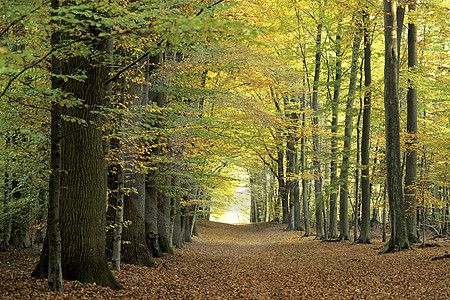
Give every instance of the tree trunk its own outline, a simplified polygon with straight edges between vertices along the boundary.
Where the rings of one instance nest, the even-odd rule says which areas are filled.
[[[386,148],[387,191],[388,195],[391,219],[391,236],[386,248],[383,252],[388,252],[411,248],[407,236],[405,210],[403,197],[402,184],[402,172],[400,154],[399,94],[398,89],[398,68],[397,31],[396,0],[384,0],[385,49],[384,90],[385,120]]]
[[[312,236],[311,230],[310,217],[309,209],[308,188],[307,180],[304,178],[302,178],[302,192],[303,210],[304,222],[305,232],[305,236]],[[306,151],[306,139],[305,134],[302,134],[301,141],[301,158],[300,156],[301,163],[301,167],[302,173],[306,172],[307,168]],[[302,111],[303,109],[302,118],[302,128],[306,128],[306,95],[304,92],[302,102]]]
[[[61,151],[62,170],[61,177],[61,205],[60,210],[62,250],[62,264],[63,278],[83,282],[93,283],[114,288],[121,288],[109,269],[106,262],[105,247],[105,218],[106,196],[105,167],[102,136],[102,116],[90,112],[104,105],[104,84],[107,77],[107,69],[103,62],[102,54],[93,57],[73,56],[62,62],[62,74],[85,72],[86,77],[84,81],[69,78],[63,87],[64,91],[72,94],[74,98],[84,100],[83,105],[72,107],[64,107],[62,114],[73,120],[62,122],[61,134],[62,138]],[[84,44],[99,53],[105,53],[107,49],[107,40],[97,38],[95,42],[87,40]],[[48,254],[43,252],[41,257],[43,261]],[[34,274],[42,274],[47,272],[38,271]]]
[[[316,44],[315,67],[313,86],[312,103],[312,107],[314,111],[313,122],[314,129],[313,140],[313,150],[314,154],[313,163],[314,177],[315,201],[316,209],[315,207],[316,225],[316,239],[323,239],[325,235],[323,226],[324,222],[323,216],[324,204],[322,190],[322,179],[319,156],[320,148],[320,141],[318,132],[319,130],[318,113],[318,91],[320,75],[321,49],[322,23],[317,25]]]
[[[406,142],[406,154],[405,189],[405,196],[406,218],[407,230],[408,238],[411,243],[416,243],[420,242],[418,235],[417,224],[417,204],[416,191],[417,155],[416,147],[417,137],[417,90],[413,81],[409,78],[408,83],[409,83],[407,95],[407,130],[408,136]],[[408,23],[408,65],[409,71],[414,73],[417,66],[417,29],[415,23]],[[409,10],[411,11],[415,9],[415,3],[410,3]]]
[[[170,219],[171,203],[171,199],[168,195],[163,192],[159,191],[158,193],[157,212],[158,212],[157,217],[158,236],[159,240],[159,246],[163,252],[170,253],[168,254],[173,254],[173,247],[172,243],[170,230],[171,228]]]
[[[283,145],[281,145],[281,147],[278,152],[277,161],[277,171],[278,177],[277,175],[278,183],[278,203],[281,203],[282,209],[282,223],[287,225],[289,216],[288,215],[288,199],[286,191],[287,191],[285,178],[284,171],[284,152]]]
[[[349,195],[348,179],[350,164],[351,145],[353,126],[353,119],[354,111],[353,107],[355,96],[357,77],[359,56],[359,52],[361,41],[361,26],[358,26],[357,32],[355,34],[352,51],[351,74],[350,73],[349,93],[347,99],[344,136],[344,144],[343,148],[341,169],[340,178],[340,234],[339,238],[342,240],[350,240],[349,231],[348,204],[348,193]]]
[[[115,208],[114,230],[112,255],[111,266],[112,270],[120,271],[121,256],[122,250],[122,238],[124,215],[124,203],[125,181],[125,172],[123,168],[120,164],[124,162],[119,161],[119,163],[117,166],[117,193],[117,200]]]
[[[192,216],[189,208],[187,207],[185,207],[185,216],[184,221],[185,219],[184,225],[185,227],[183,233],[184,231],[184,238],[185,242],[192,242],[191,229],[191,225],[193,220],[193,216]]]
[[[337,135],[338,131],[338,123],[339,103],[341,83],[342,73],[342,59],[341,46],[340,44],[342,40],[340,34],[341,25],[339,23],[338,28],[338,33],[336,36],[336,70],[334,87],[333,98],[331,106],[332,111],[331,134],[331,151],[330,174],[330,210],[329,238],[334,239],[338,238],[337,225],[337,199],[339,191],[339,186],[337,174],[337,155],[338,139]]]
[[[175,200],[174,210],[175,210],[174,224],[173,235],[173,245],[178,248],[184,248],[184,243],[183,230],[182,225],[183,227],[181,212],[181,206],[178,196]]]
[[[250,215],[250,222],[252,223],[256,223],[258,220],[257,198],[256,188],[257,190],[255,176],[252,174],[251,173],[249,177],[250,185],[250,196],[251,200]]]
[[[161,248],[159,247],[158,230],[158,224],[157,226],[158,218],[158,210],[157,205],[158,193],[155,182],[154,177],[155,176],[154,172],[156,171],[151,171],[146,181],[145,186],[146,191],[145,208],[145,224],[146,242],[148,247],[154,257],[162,257],[163,255]]]
[[[123,238],[124,244],[122,247],[122,262],[138,265],[149,266],[157,266],[151,255],[146,243],[145,226],[145,187],[144,176],[132,170],[125,178],[125,189],[129,192],[125,195],[124,202],[124,219],[126,222],[130,221],[127,226],[123,228]]]
[[[361,202],[362,206],[361,217],[361,228],[360,235],[357,242],[362,243],[370,243],[371,236],[370,235],[370,200],[371,196],[370,185],[370,168],[369,164],[370,160],[370,126],[371,122],[370,118],[371,114],[371,90],[370,92],[372,78],[371,73],[371,38],[369,30],[369,16],[367,12],[364,12],[363,16],[364,20],[363,22],[364,26],[364,78],[365,76],[364,84],[366,89],[364,97],[363,119],[361,145],[361,161],[362,165],[361,170]]]
[[[3,204],[3,209],[2,213],[4,214],[5,218],[0,224],[0,252],[5,252],[9,250],[9,245],[11,226],[11,219],[8,208],[8,204],[10,197],[9,177],[9,173],[6,171],[4,174],[4,182],[3,189],[4,193]],[[9,138],[7,135],[6,140],[6,147],[9,143]],[[9,169],[7,164],[5,169]]]
[[[63,291],[62,274],[62,263],[61,259],[62,253],[62,245],[60,224],[61,182],[61,146],[62,132],[61,128],[62,122],[62,108],[59,102],[54,102],[52,106],[51,115],[51,141],[50,168],[51,170],[49,182],[49,192],[48,213],[47,224],[48,246],[48,284],[49,288],[55,291]],[[52,56],[52,70],[53,74],[61,74],[61,63],[56,56]],[[60,32],[54,32],[51,38],[53,48],[60,43]],[[58,89],[62,86],[60,78],[52,77],[52,89]],[[58,0],[52,0],[52,9],[58,9],[60,5]]]

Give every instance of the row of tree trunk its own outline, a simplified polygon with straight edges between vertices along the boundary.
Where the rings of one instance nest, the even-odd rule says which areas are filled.
[[[312,122],[314,127],[313,138],[313,162],[316,228],[316,237],[346,240],[350,239],[349,233],[348,198],[348,180],[350,165],[354,111],[353,104],[355,99],[360,45],[364,40],[364,97],[361,148],[356,150],[361,152],[361,183],[362,215],[360,236],[357,241],[363,243],[370,243],[370,216],[371,190],[369,165],[371,98],[371,43],[370,18],[367,11],[360,11],[361,16],[354,16],[357,24],[354,38],[350,71],[350,81],[346,107],[344,141],[339,178],[337,159],[338,155],[337,144],[339,100],[342,75],[341,40],[339,28],[335,41],[336,49],[336,61],[334,91],[331,103],[332,114],[331,133],[331,147],[329,217],[330,223],[327,227],[322,190],[321,162],[319,158],[320,146],[320,139],[318,135],[319,119],[318,94],[320,73],[322,24],[319,17],[317,25],[315,63],[311,102],[311,106],[314,111]],[[387,183],[392,225],[392,235],[386,251],[409,248],[409,242],[418,242],[417,225],[416,174],[417,156],[415,148],[417,129],[417,93],[413,81],[409,80],[407,99],[407,130],[409,137],[407,141],[405,189],[405,203],[403,199],[402,184],[402,173],[400,149],[399,104],[398,78],[399,74],[398,54],[400,49],[405,6],[397,6],[396,1],[385,1],[385,98],[386,128],[386,153]],[[277,160],[278,201],[282,206],[283,223],[288,224],[288,230],[300,230],[299,178],[298,147],[299,116],[294,112],[290,113],[286,112],[286,118],[291,124],[287,134],[286,157],[284,155],[283,139],[285,135],[281,133]],[[411,22],[408,26],[408,67],[413,73],[417,65],[417,28]],[[289,96],[283,95],[285,110],[298,108]],[[304,137],[301,137],[301,169],[305,170],[306,166],[304,158]],[[305,217],[310,215],[306,210],[309,206],[307,196],[303,195],[305,227],[307,222]],[[337,232],[337,199],[340,195],[339,207],[340,233]],[[277,110],[281,115],[281,109],[273,89],[271,89]],[[305,51],[301,48],[304,60],[305,72],[308,73]],[[414,10],[415,2],[409,4],[409,10]],[[305,185],[302,193],[308,193]],[[306,186],[308,180],[301,180]],[[286,160],[286,171],[283,167]]]

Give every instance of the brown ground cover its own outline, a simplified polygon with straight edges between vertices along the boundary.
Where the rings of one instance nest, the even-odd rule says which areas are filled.
[[[383,243],[377,240],[372,245],[355,245],[350,242],[320,242],[311,237],[302,237],[303,232],[283,232],[283,225],[265,223],[234,225],[200,221],[198,225],[199,237],[182,249],[176,249],[175,254],[164,259],[158,259],[158,268],[149,268],[123,264],[123,270],[114,274],[126,289],[117,291],[91,284],[64,281],[65,293],[52,293],[46,287],[46,281],[31,278],[30,274],[38,259],[39,250],[26,250],[0,253],[0,299],[450,299],[450,262],[448,258],[432,260],[450,253],[450,242],[443,240],[439,241],[436,247],[418,248],[414,250],[380,255]]]

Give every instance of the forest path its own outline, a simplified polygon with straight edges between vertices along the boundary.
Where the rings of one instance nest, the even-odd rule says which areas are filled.
[[[439,247],[383,255],[377,254],[384,244],[379,240],[370,245],[353,244],[349,241],[339,242],[324,242],[303,236],[304,232],[284,232],[285,225],[267,223],[245,224],[226,224],[199,220],[197,227],[199,235],[183,249],[177,250],[175,255],[167,258],[166,263],[172,270],[178,270],[171,297],[183,299],[420,299],[450,299],[450,264],[446,261],[431,261],[431,259],[450,250],[450,243],[446,242]]]
[[[185,248],[175,250],[175,254],[156,259],[159,267],[153,268],[123,264],[121,272],[113,271],[115,276],[125,289],[118,291],[92,284],[82,284],[78,282],[64,281],[65,294],[48,292],[46,280],[31,279],[30,274],[39,257],[39,250],[21,250],[0,254],[0,299],[194,299],[366,299],[450,299],[450,259],[432,259],[450,252],[450,241],[440,240],[437,247],[379,255],[379,251],[385,244],[378,240],[370,245],[355,245],[348,241],[340,242],[322,242],[310,237],[303,237],[303,232],[284,232],[285,225],[265,223],[232,225],[206,221],[198,221],[198,237],[191,243],[187,243]]]

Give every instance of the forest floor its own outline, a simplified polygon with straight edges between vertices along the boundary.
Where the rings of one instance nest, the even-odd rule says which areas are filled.
[[[50,292],[46,287],[46,281],[31,278],[30,274],[39,257],[39,250],[23,250],[0,254],[0,299],[450,299],[450,240],[435,241],[435,246],[387,254],[377,254],[384,246],[380,239],[369,245],[353,244],[349,241],[339,242],[322,242],[310,237],[303,237],[303,232],[284,232],[284,225],[264,223],[235,225],[204,221],[198,221],[198,236],[183,249],[176,249],[175,254],[163,259],[157,259],[158,268],[149,268],[124,264],[121,272],[115,272],[115,276],[125,289],[117,291],[92,284],[64,281],[65,293]]]

